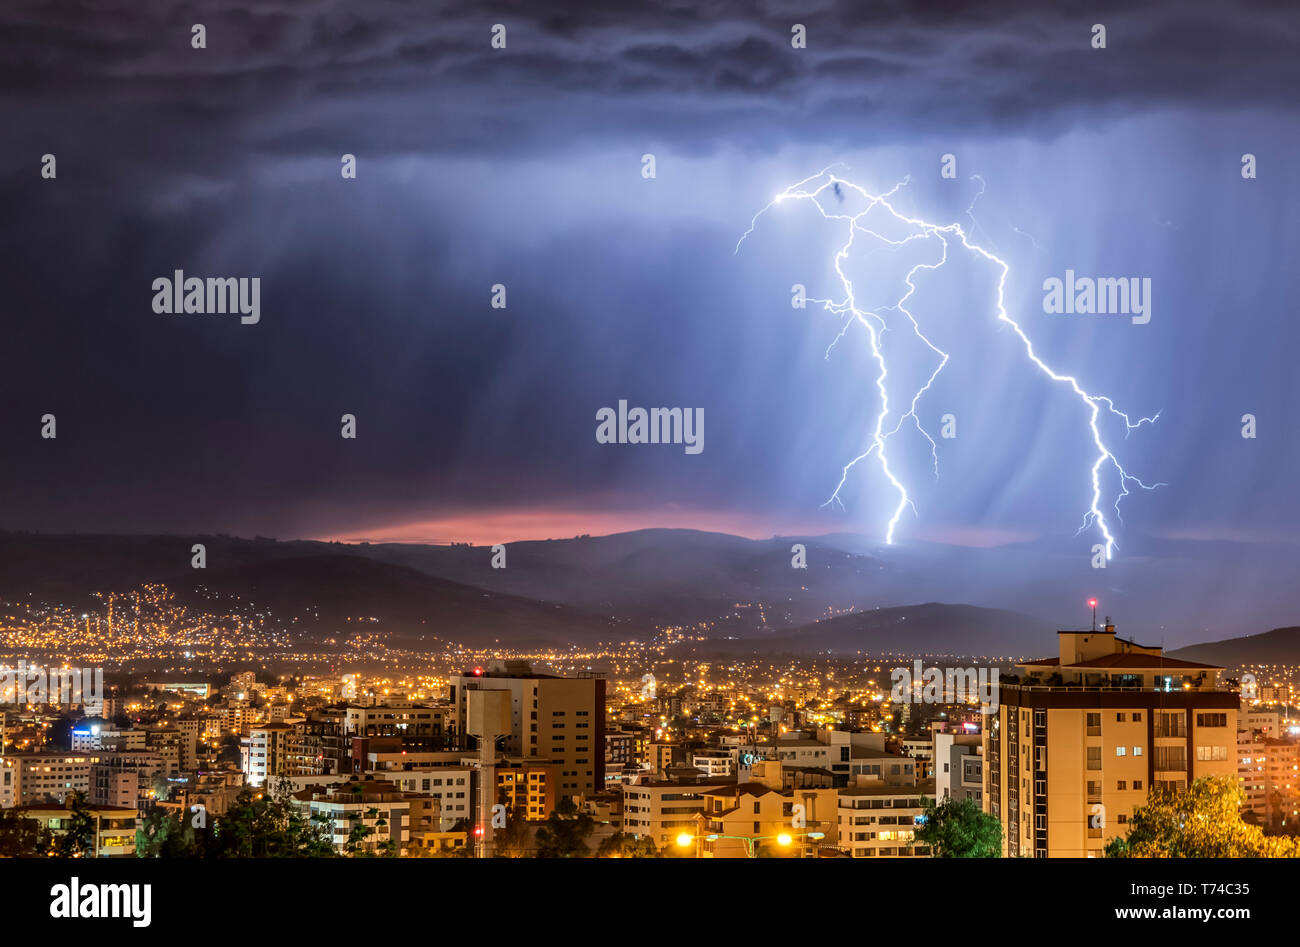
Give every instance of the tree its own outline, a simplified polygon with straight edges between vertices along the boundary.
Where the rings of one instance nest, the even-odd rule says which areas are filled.
[[[214,857],[328,857],[336,854],[332,844],[332,820],[325,816],[316,815],[304,820],[299,809],[288,802],[287,797],[278,799],[255,796],[251,788],[245,787],[237,796],[224,816],[215,819],[206,851]]]
[[[492,837],[493,851],[496,857],[516,858],[527,857],[532,839],[532,834],[525,818],[512,811],[508,816],[504,827],[494,832]]]
[[[55,851],[62,857],[95,857],[96,853],[95,849],[97,834],[97,819],[87,803],[84,792],[76,791],[68,796],[69,808],[68,824],[66,829],[58,838],[55,844]]]
[[[201,855],[200,841],[189,819],[161,809],[154,809],[137,828],[135,842],[137,857],[146,858],[175,857],[195,857]]]
[[[630,858],[659,858],[663,855],[650,838],[619,832],[604,839],[597,848],[597,857]]]
[[[591,816],[579,812],[570,798],[564,797],[538,830],[536,835],[537,857],[553,858],[558,857],[589,857],[591,853],[585,839],[594,831],[595,823]]]
[[[363,814],[359,811],[352,813],[350,817],[351,823],[344,851],[351,855],[355,855],[364,853],[365,840],[374,833],[374,829],[366,825],[364,819],[373,818],[377,811],[373,807]]]
[[[0,857],[32,857],[44,854],[51,847],[52,841],[47,830],[43,828],[37,820],[23,817],[10,810],[0,810]]]
[[[1246,822],[1239,811],[1246,797],[1235,776],[1203,777],[1184,789],[1155,788],[1151,791],[1145,804],[1136,808],[1130,818],[1127,838],[1113,838],[1105,848],[1105,857],[1210,858],[1253,857],[1300,857],[1300,845],[1295,838],[1267,837],[1260,827]]]
[[[986,813],[971,799],[948,799],[937,805],[923,797],[921,801],[924,808],[922,820],[915,830],[913,844],[929,845],[933,857],[960,857],[991,858],[1000,857],[1002,850],[1002,830],[1000,822],[990,814]]]
[[[294,857],[332,857],[337,854],[333,844],[333,818],[322,813],[316,813],[305,819],[297,808],[289,808],[285,834],[286,851]]]

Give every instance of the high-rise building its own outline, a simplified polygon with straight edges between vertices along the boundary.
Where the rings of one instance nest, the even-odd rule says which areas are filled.
[[[506,806],[507,812],[514,817],[532,821],[545,820],[557,807],[556,785],[560,782],[558,775],[562,768],[558,763],[531,757],[507,758],[495,760],[493,771],[497,786],[497,802]]]
[[[1237,736],[1238,772],[1246,798],[1245,809],[1253,814],[1258,823],[1276,832],[1300,822],[1300,744],[1294,741],[1269,738],[1259,731],[1241,730]]]
[[[88,796],[91,804],[121,807],[136,807],[143,815],[157,798],[156,783],[167,776],[168,762],[160,753],[152,751],[133,751],[125,752],[108,751],[97,754],[99,760],[91,766]]]
[[[502,690],[510,692],[510,732],[502,736],[498,747],[508,756],[543,758],[559,764],[557,795],[572,797],[604,789],[606,680],[601,675],[592,673],[566,678],[534,673],[526,661],[500,661],[450,677],[451,720],[455,735],[469,743],[469,703],[465,695],[472,690]]]
[[[346,710],[338,707],[311,710],[305,719],[295,724],[289,743],[289,775],[329,775],[350,771],[350,738],[344,732]]]
[[[294,726],[283,723],[268,723],[252,727],[244,747],[245,756],[243,769],[249,786],[260,787],[270,778],[289,775],[290,769],[289,744],[295,732]]]
[[[984,734],[985,810],[1002,821],[1007,856],[1092,857],[1100,855],[1107,840],[1127,834],[1127,820],[1153,787],[1180,788],[1205,775],[1236,776],[1237,695],[1217,686],[1220,667],[1166,657],[1161,649],[1118,638],[1109,619],[1101,630],[1058,632],[1058,656],[1020,664],[1023,674],[1016,682],[1000,684],[997,705],[988,716]]]

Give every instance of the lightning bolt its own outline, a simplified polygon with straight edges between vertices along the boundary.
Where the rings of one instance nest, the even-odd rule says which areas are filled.
[[[853,467],[873,456],[899,499],[886,528],[885,544],[892,544],[899,521],[905,509],[917,510],[906,488],[891,468],[887,453],[888,441],[910,423],[929,444],[936,478],[939,472],[937,444],[918,418],[917,406],[951,358],[928,337],[907,305],[917,288],[914,279],[920,271],[938,271],[948,262],[950,248],[959,247],[994,265],[999,273],[993,310],[999,323],[1009,326],[1023,344],[1027,359],[1050,380],[1069,388],[1087,412],[1088,426],[1097,454],[1091,469],[1091,500],[1076,535],[1094,526],[1104,540],[1106,559],[1111,559],[1117,546],[1111,525],[1102,509],[1102,471],[1110,467],[1118,474],[1120,486],[1112,507],[1121,526],[1120,501],[1129,494],[1129,485],[1150,491],[1166,484],[1148,484],[1127,471],[1103,438],[1099,425],[1103,413],[1124,422],[1125,435],[1158,419],[1159,414],[1134,420],[1107,396],[1088,393],[1076,377],[1055,371],[1038,356],[1027,334],[1005,309],[1005,285],[1011,267],[999,255],[972,240],[973,232],[980,229],[973,207],[985,190],[983,178],[974,176],[980,187],[964,213],[971,221],[970,232],[958,223],[939,225],[900,212],[890,200],[911,181],[908,177],[883,194],[874,194],[833,172],[838,163],[787,187],[756,213],[735,246],[736,255],[768,210],[790,201],[809,201],[825,219],[842,222],[848,235],[833,257],[843,294],[841,299],[813,299],[844,323],[826,351],[826,357],[856,322],[865,328],[877,371],[875,381],[881,402],[866,450],[843,466],[838,484],[824,506],[834,503],[844,507],[840,494]],[[913,265],[904,278],[906,291],[893,305],[868,309],[857,305],[852,281],[843,268],[860,238],[874,242],[875,248],[896,250],[917,241],[937,241],[938,259]],[[887,424],[892,408],[886,384],[888,368],[882,342],[892,312],[901,316],[907,328],[933,353],[937,362],[924,384],[917,388],[891,427]],[[875,209],[884,212],[909,235],[892,240],[867,226],[864,218]],[[867,206],[855,213],[836,213],[825,200],[828,191],[841,203],[847,190],[860,196]]]

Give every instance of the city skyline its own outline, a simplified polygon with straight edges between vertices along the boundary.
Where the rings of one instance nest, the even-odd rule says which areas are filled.
[[[404,931],[503,937],[535,917],[568,937],[637,934],[649,903],[660,938],[720,912],[745,933],[777,915],[804,930],[833,913],[832,937],[871,911],[900,919],[933,913],[998,933],[1148,920],[1214,922],[1220,938],[1289,921],[1287,864],[1300,858],[1300,458],[1293,307],[1300,16],[1276,0],[1102,0],[1062,7],[1018,0],[524,2],[211,0],[124,6],[14,0],[0,11],[0,198],[7,313],[0,390],[0,864],[20,927],[74,920],[183,936],[236,924],[251,935]],[[717,897],[718,873],[683,862],[743,858],[778,899]],[[556,915],[560,886],[580,910]]]

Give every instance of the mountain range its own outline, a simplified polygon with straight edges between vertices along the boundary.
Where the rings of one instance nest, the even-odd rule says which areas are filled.
[[[204,602],[205,589],[240,596],[284,613],[313,613],[324,627],[358,614],[379,617],[389,633],[416,640],[427,635],[468,642],[585,642],[650,638],[660,626],[693,626],[692,635],[796,651],[912,650],[939,654],[1046,654],[1055,648],[1054,629],[1088,626],[1087,598],[1096,596],[1124,635],[1144,643],[1176,647],[1294,623],[1290,587],[1264,578],[1300,565],[1295,547],[1150,540],[1097,570],[1076,545],[1038,542],[979,548],[920,543],[882,546],[854,533],[756,539],[693,530],[649,529],[615,535],[507,543],[505,568],[493,568],[493,551],[484,546],[348,543],[209,536],[47,534],[0,532],[0,597],[95,607],[94,592],[126,591],[147,582],[165,582],[187,601]],[[191,569],[192,544],[205,545],[207,569]],[[795,544],[803,545],[807,568],[792,568]],[[1285,635],[1259,645],[1268,650]]]

